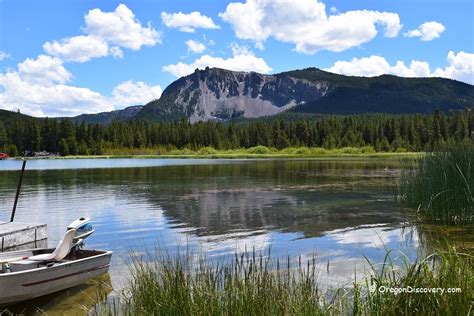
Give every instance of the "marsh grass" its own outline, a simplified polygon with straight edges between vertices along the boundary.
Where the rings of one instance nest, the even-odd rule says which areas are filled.
[[[370,146],[358,147],[348,147],[328,149],[320,147],[290,147],[279,150],[273,147],[259,146],[249,148],[227,149],[216,149],[212,147],[205,147],[197,149],[186,148],[178,149],[174,147],[167,146],[160,146],[152,148],[131,148],[105,149],[102,156],[97,157],[137,157],[170,158],[317,158],[321,157],[326,158],[331,157],[357,157],[370,158],[375,157],[379,158],[388,157],[416,157],[420,153],[406,152],[376,152],[374,148]],[[95,157],[97,156],[67,156],[72,158],[89,157]]]
[[[389,251],[381,266],[369,263],[371,270],[350,286],[321,291],[318,286],[318,271],[315,258],[305,261],[301,259],[272,260],[268,254],[259,254],[254,251],[237,254],[229,261],[220,263],[212,262],[201,256],[197,260],[195,256],[187,254],[175,256],[162,255],[152,260],[142,258],[134,259],[131,269],[131,280],[117,301],[104,303],[95,310],[95,314],[106,315],[305,315],[398,315],[402,314],[433,315],[467,315],[472,312],[472,294],[474,290],[473,256],[456,252],[451,246],[448,251],[432,255],[412,264],[406,257],[402,266],[395,265]],[[369,291],[370,285],[389,288],[411,287],[416,288],[461,288],[462,292],[453,294],[411,293],[394,294],[389,292]]]
[[[472,294],[474,290],[474,263],[472,255],[458,252],[452,247],[448,245],[445,251],[432,254],[417,262],[412,263],[405,257],[402,267],[395,266],[388,255],[385,260],[381,269],[377,269],[372,265],[372,276],[365,279],[365,289],[370,288],[371,285],[375,287],[375,291],[365,291],[365,295],[359,294],[353,301],[354,314],[399,315],[470,315],[474,308]],[[392,292],[381,293],[381,287],[395,289],[434,289],[438,288],[445,289],[444,294],[400,292],[396,294]],[[462,293],[447,293],[446,291],[453,288],[460,288]]]
[[[403,204],[409,207],[412,207],[424,212],[430,220],[446,223],[466,223],[473,222],[474,218],[474,144],[462,144],[464,145],[453,146],[442,148],[421,157],[415,167],[410,169],[406,169],[402,176],[400,187],[400,199]]]

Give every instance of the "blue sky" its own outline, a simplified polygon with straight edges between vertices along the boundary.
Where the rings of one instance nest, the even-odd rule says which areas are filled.
[[[266,73],[272,73],[308,67],[316,67],[341,74],[371,76],[387,73],[409,77],[441,76],[474,84],[474,2],[457,0],[445,1],[436,0],[406,1],[381,0],[349,1],[284,0],[280,1],[258,0],[230,1],[80,1],[0,0],[0,108],[41,116],[65,116],[114,110],[137,104],[143,104],[159,97],[163,89],[178,77],[207,66]]]

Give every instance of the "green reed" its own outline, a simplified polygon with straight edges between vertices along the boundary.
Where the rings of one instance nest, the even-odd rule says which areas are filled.
[[[448,251],[431,255],[414,263],[406,259],[401,267],[394,264],[389,251],[381,266],[369,263],[371,270],[357,282],[350,286],[320,291],[317,280],[318,271],[315,258],[305,261],[300,258],[281,260],[271,260],[269,254],[250,252],[238,254],[226,262],[217,263],[201,256],[197,258],[189,253],[177,256],[161,255],[151,261],[147,258],[133,259],[130,282],[116,301],[104,303],[95,309],[96,314],[105,315],[347,315],[397,315],[401,314],[464,315],[471,313],[473,308],[471,296],[474,290],[474,261],[472,256],[456,252],[451,246]],[[416,288],[461,288],[461,293],[383,293],[379,290],[382,286],[389,288],[411,287]],[[370,291],[371,285],[375,286],[375,291]]]
[[[425,213],[430,220],[446,223],[468,223],[474,220],[474,144],[461,144],[463,145],[451,146],[442,148],[421,157],[414,168],[408,169],[404,172],[401,180],[399,197],[403,205],[415,208]]]

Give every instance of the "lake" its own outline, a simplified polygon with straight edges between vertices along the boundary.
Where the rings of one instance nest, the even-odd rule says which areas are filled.
[[[414,260],[420,249],[419,229],[414,224],[413,211],[402,209],[396,201],[397,185],[400,174],[400,163],[395,160],[297,160],[127,159],[68,159],[64,160],[33,160],[28,162],[15,221],[48,223],[48,244],[54,247],[65,232],[66,226],[79,216],[91,216],[96,232],[86,241],[87,247],[114,251],[110,272],[102,281],[113,286],[114,293],[121,289],[127,277],[131,253],[135,256],[162,251],[172,254],[185,250],[196,255],[205,253],[209,259],[224,260],[235,253],[248,250],[266,253],[270,250],[272,257],[284,258],[300,256],[304,259],[315,256],[321,267],[321,287],[341,286],[353,283],[354,271],[359,273],[369,269],[364,255],[373,263],[381,263],[386,255],[386,248],[393,250],[396,258],[404,254]],[[28,310],[39,308],[53,313],[74,314],[97,303],[95,291],[99,285],[92,283],[83,286],[29,302]],[[0,221],[8,221],[13,203],[21,161],[0,161]]]

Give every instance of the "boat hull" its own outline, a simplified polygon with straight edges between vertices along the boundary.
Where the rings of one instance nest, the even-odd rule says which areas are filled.
[[[48,266],[44,266],[34,269],[0,274],[0,305],[6,305],[16,303],[52,293],[79,285],[108,271],[110,264],[112,253],[111,251],[95,251],[94,255],[80,259],[67,261]],[[15,255],[13,251],[10,255]],[[17,253],[21,254],[21,250]]]

